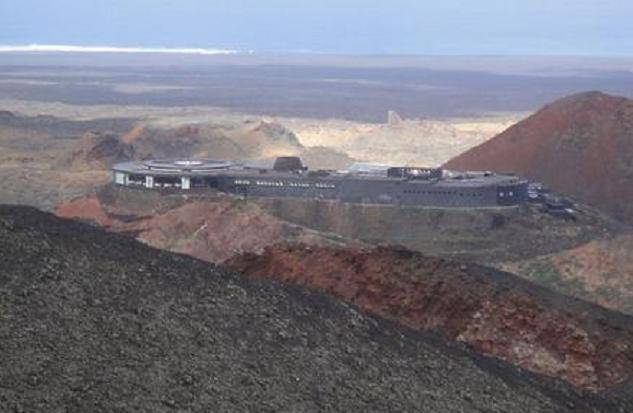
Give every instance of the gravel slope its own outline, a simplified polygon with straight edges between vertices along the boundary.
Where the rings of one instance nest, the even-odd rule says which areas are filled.
[[[264,281],[251,281],[191,258],[154,250],[130,239],[24,207],[0,207],[0,411],[31,412],[113,412],[143,411],[160,412],[244,411],[297,412],[338,411],[505,412],[632,411],[622,402],[592,399],[574,393],[562,384],[532,377],[490,360],[474,358],[461,350],[448,348],[436,338],[398,329],[394,325],[367,316],[328,297]]]

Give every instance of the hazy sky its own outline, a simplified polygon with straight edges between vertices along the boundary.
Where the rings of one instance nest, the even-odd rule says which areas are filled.
[[[0,0],[0,44],[58,44],[132,46],[229,48],[260,51],[305,51],[366,54],[534,54],[633,55],[633,0],[396,0],[386,1],[362,0],[116,0]]]

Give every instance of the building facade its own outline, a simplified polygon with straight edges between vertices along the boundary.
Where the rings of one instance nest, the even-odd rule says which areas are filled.
[[[402,167],[370,172],[330,171],[308,171],[297,158],[279,158],[272,169],[250,167],[226,161],[202,160],[174,160],[129,162],[115,165],[112,172],[114,185],[166,191],[217,191],[244,197],[294,197],[336,200],[343,202],[375,204],[388,204],[435,207],[492,207],[520,205],[528,201],[528,182],[516,176],[486,172],[455,172],[432,168],[418,168]]]

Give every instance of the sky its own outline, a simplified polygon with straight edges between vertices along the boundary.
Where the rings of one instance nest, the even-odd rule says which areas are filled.
[[[578,55],[633,56],[633,0],[390,0],[154,0],[0,0],[0,45],[54,44],[89,46],[190,48],[219,48],[260,53],[275,52],[300,52],[358,54],[508,55]]]

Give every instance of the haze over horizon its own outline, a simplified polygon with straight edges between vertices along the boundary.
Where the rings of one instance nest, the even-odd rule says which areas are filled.
[[[243,52],[302,52],[348,54],[487,55],[598,55],[633,56],[633,25],[629,24],[633,16],[633,5],[616,0],[594,1],[590,0],[520,1],[484,0],[476,3],[454,0],[440,2],[396,0],[387,4],[374,0],[325,0],[309,4],[283,0],[271,0],[264,5],[254,0],[221,1],[183,0],[176,2],[169,0],[106,0],[88,3],[75,0],[46,1],[42,0],[6,0],[0,4],[0,45],[8,46],[45,45],[60,45],[93,48],[98,47],[172,49],[236,50]]]

